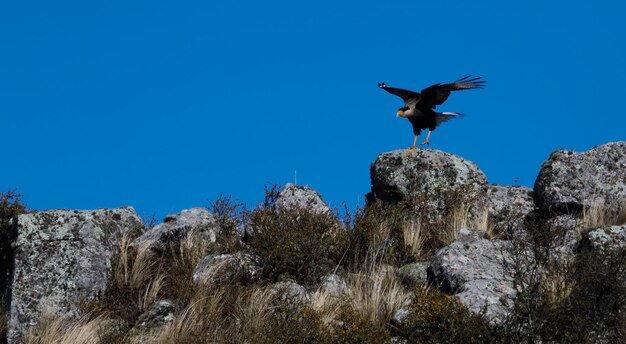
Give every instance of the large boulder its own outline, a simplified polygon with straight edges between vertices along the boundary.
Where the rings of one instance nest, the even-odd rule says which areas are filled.
[[[219,226],[213,215],[205,208],[198,207],[184,210],[179,213],[167,215],[162,223],[156,226],[152,229],[146,232],[134,242],[138,245],[146,245],[156,251],[163,251],[171,244],[176,244],[187,236],[188,233],[194,233],[211,243],[216,242],[218,236],[220,235]]]
[[[431,260],[431,265],[427,270],[429,282],[433,284],[441,286],[442,290],[455,295],[459,297],[460,301],[472,311],[478,313],[485,309],[485,315],[492,321],[496,322],[509,312],[515,293],[513,286],[512,272],[509,267],[512,263],[508,241],[484,239],[484,232],[465,229],[462,229],[459,238],[450,245],[439,250]]]
[[[534,185],[534,200],[536,205],[544,211],[554,214],[577,213],[595,204],[601,203],[610,208],[615,213],[619,212],[626,198],[626,142],[615,142],[594,147],[586,152],[577,152],[565,150],[554,151],[548,160],[544,162]]]
[[[452,207],[468,207],[471,215],[475,218],[482,216],[487,209],[487,180],[484,174],[474,163],[452,154],[436,150],[427,149],[414,151],[404,150],[398,150],[380,154],[370,168],[371,182],[371,191],[367,196],[368,205],[378,202],[382,202],[386,204],[395,204],[402,201],[407,201],[419,208],[421,213],[428,214],[429,220],[433,220],[448,213]]]
[[[495,233],[506,236],[510,236],[522,229],[525,216],[531,212],[534,208],[532,193],[532,189],[522,186],[489,185],[488,190],[489,218],[489,224]]]
[[[9,343],[16,343],[27,328],[37,324],[40,316],[43,312],[54,312],[58,315],[76,315],[78,304],[83,301],[88,301],[101,294],[106,290],[106,286],[114,255],[119,251],[119,238],[124,232],[137,230],[143,226],[141,220],[130,206],[114,209],[101,209],[90,211],[64,210],[53,210],[20,215],[18,221],[18,231],[15,243],[15,272],[10,294],[11,300],[8,328]]]
[[[279,193],[274,202],[275,210],[279,211],[289,209],[298,208],[307,209],[316,214],[324,214],[331,213],[331,209],[324,201],[319,193],[311,188],[290,183],[287,183]]]

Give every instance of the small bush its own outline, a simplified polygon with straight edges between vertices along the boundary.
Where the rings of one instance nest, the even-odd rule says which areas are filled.
[[[386,326],[382,326],[377,323],[373,323],[362,314],[347,306],[343,306],[340,310],[336,320],[331,327],[329,337],[331,343],[344,343],[348,344],[357,343],[368,344],[389,343],[391,340],[391,336]]]
[[[496,333],[483,316],[470,312],[457,298],[435,291],[419,288],[415,291],[414,300],[406,309],[409,314],[396,331],[398,335],[409,343],[491,343],[496,342]]]
[[[251,250],[262,259],[265,276],[273,280],[278,280],[282,277],[292,278],[301,283],[310,285],[316,283],[320,277],[336,268],[340,261],[347,246],[348,240],[347,232],[340,226],[332,214],[317,214],[303,208],[294,207],[276,212],[271,205],[258,208],[249,215],[249,225],[255,232],[250,242]]]

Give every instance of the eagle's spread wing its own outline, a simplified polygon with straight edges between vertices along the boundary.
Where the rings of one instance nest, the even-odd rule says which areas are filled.
[[[452,91],[470,89],[479,88],[483,87],[485,82],[479,77],[473,78],[469,75],[453,82],[444,84],[436,84],[422,90],[421,93],[422,96],[421,103],[430,107],[434,107],[441,104],[446,101],[451,92]]]
[[[408,90],[390,87],[388,86],[384,83],[378,83],[378,87],[385,90],[390,93],[400,97],[405,101],[406,101],[411,98],[420,99],[420,95],[419,93]]]

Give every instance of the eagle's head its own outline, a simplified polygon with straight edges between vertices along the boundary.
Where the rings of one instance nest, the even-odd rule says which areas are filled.
[[[405,117],[411,115],[412,110],[411,112],[410,108],[405,106],[399,109],[398,109],[397,113],[397,117]]]

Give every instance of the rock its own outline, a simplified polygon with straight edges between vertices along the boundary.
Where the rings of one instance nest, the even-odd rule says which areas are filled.
[[[144,336],[148,336],[156,330],[164,326],[172,323],[174,319],[174,313],[176,310],[176,305],[169,300],[159,300],[152,305],[146,312],[140,315],[129,335],[131,337]]]
[[[175,245],[181,240],[185,238],[188,233],[192,232],[197,233],[203,238],[209,242],[214,243],[220,233],[219,226],[214,217],[206,208],[192,208],[181,211],[180,213],[167,215],[162,223],[140,236],[135,242],[136,245],[147,245],[156,251],[162,251],[168,248],[171,243]]]
[[[535,183],[533,196],[535,204],[544,211],[554,214],[578,213],[598,202],[602,203],[611,208],[613,212],[618,213],[626,198],[626,142],[615,142],[594,147],[588,151],[582,153],[565,150],[554,151],[548,160],[544,162]]]
[[[465,306],[475,313],[479,313],[486,307],[486,317],[497,323],[510,309],[515,293],[512,283],[513,279],[512,274],[508,267],[512,264],[507,241],[484,239],[484,232],[465,229],[461,229],[460,238],[450,245],[439,250],[432,259],[431,265],[428,269],[428,278],[430,283],[441,285],[443,291],[456,295]]]
[[[196,283],[215,283],[235,281],[250,283],[258,281],[262,275],[262,268],[258,262],[259,258],[253,255],[239,252],[234,254],[209,255],[200,260],[194,269],[193,280]]]
[[[555,247],[553,253],[560,258],[558,259],[564,262],[571,259],[575,256],[577,245],[580,240],[578,228],[580,221],[575,217],[571,215],[560,215],[551,218],[546,221],[544,230],[548,230],[556,235],[556,239],[554,243]]]
[[[349,292],[349,288],[346,283],[341,277],[336,274],[330,274],[325,276],[321,278],[320,288],[326,292],[333,297],[339,298],[344,296]]]
[[[622,248],[626,247],[626,225],[619,226],[609,226],[595,229],[585,234],[578,245],[578,250],[601,250]]]
[[[279,211],[283,209],[288,209],[297,207],[310,210],[314,213],[319,214],[332,213],[331,209],[323,200],[319,193],[309,187],[296,185],[289,182],[279,193],[274,203],[275,210]]]
[[[512,186],[490,185],[487,192],[489,208],[489,225],[493,227],[493,231],[498,234],[502,234],[508,237],[523,229],[524,217],[534,209],[534,205],[532,195],[532,189],[522,186]]]
[[[58,315],[76,315],[78,302],[88,302],[105,291],[113,256],[119,251],[119,238],[122,232],[134,231],[143,226],[141,220],[130,206],[116,209],[101,209],[90,211],[64,210],[53,210],[20,215],[18,221],[18,234],[15,244],[15,270],[12,288],[8,330],[9,343],[16,343],[27,328],[36,324],[42,312],[53,311]]]
[[[425,262],[416,262],[400,267],[397,272],[397,276],[406,284],[411,287],[424,286],[427,282],[427,275],[426,271],[430,264],[431,263]]]
[[[270,288],[272,290],[279,296],[281,300],[285,301],[294,306],[299,306],[304,304],[310,302],[311,296],[304,286],[292,281],[284,281],[282,282],[278,282],[271,285]]]
[[[401,308],[396,311],[392,317],[391,321],[397,326],[401,326],[405,319],[410,316],[412,312],[411,311],[404,308]]]
[[[426,149],[414,151],[398,150],[380,154],[370,168],[371,182],[371,191],[367,196],[368,205],[378,202],[382,202],[386,204],[395,204],[402,201],[409,201],[413,204],[417,204],[420,209],[420,213],[428,214],[428,220],[433,221],[442,216],[453,206],[468,206],[473,218],[479,218],[487,208],[487,179],[481,170],[473,163],[462,158],[442,151]]]

